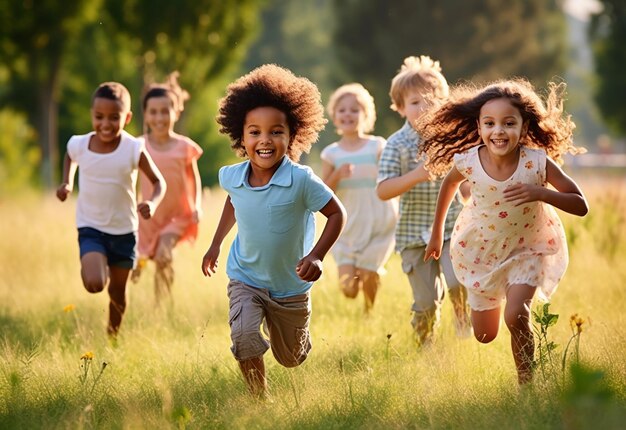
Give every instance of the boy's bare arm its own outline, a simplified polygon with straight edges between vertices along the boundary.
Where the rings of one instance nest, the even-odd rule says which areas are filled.
[[[140,214],[144,219],[148,219],[153,215],[155,210],[165,193],[166,189],[166,184],[160,172],[149,155],[144,151],[142,151],[139,158],[138,167],[146,176],[153,186],[153,190],[152,194],[148,200],[143,201],[138,204],[137,209]]]
[[[74,179],[76,171],[77,165],[70,157],[69,154],[66,153],[64,157],[63,170],[63,175],[62,182],[57,189],[56,194],[58,199],[64,202],[73,189]]]
[[[202,262],[202,271],[205,276],[211,276],[211,273],[214,273],[217,266],[221,245],[224,239],[236,222],[234,208],[231,201],[230,196],[228,196],[225,202],[223,210],[211,244],[204,256]]]
[[[408,191],[413,187],[418,184],[429,180],[429,175],[427,171],[424,167],[423,163],[420,163],[416,168],[403,175],[392,178],[389,178],[379,183],[376,188],[376,193],[381,200],[388,200],[396,197]]]
[[[346,210],[334,194],[331,199],[320,211],[327,219],[325,226],[318,241],[310,253],[299,261],[296,268],[296,271],[300,278],[306,281],[315,281],[321,276],[322,270],[321,263],[324,258],[341,233],[345,224],[346,216]]]

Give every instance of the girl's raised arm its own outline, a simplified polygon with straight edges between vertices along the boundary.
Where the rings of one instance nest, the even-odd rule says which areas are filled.
[[[466,179],[454,165],[442,182],[439,192],[437,202],[430,241],[426,247],[424,257],[424,262],[431,258],[439,259],[443,245],[444,227],[446,216],[450,205],[455,196],[460,184]]]
[[[518,206],[524,203],[536,201],[542,201],[568,213],[579,216],[583,216],[587,214],[589,209],[586,199],[575,181],[571,178],[551,159],[547,157],[546,164],[546,176],[547,182],[553,186],[555,190],[540,186],[525,184],[520,184],[512,186],[506,189],[504,194],[507,201],[514,202]]]

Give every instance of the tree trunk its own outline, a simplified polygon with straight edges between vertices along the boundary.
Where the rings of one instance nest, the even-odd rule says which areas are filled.
[[[48,189],[55,187],[58,181],[59,160],[58,137],[58,100],[57,96],[58,74],[58,70],[54,68],[50,72],[50,77],[41,86],[39,92],[39,111],[37,120],[38,136],[39,144],[42,151],[41,176],[41,182],[44,187]]]

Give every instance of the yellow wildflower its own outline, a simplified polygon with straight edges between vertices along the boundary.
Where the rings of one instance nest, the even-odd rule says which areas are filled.
[[[94,356],[93,352],[89,351],[87,352],[86,352],[81,356],[81,360],[91,360],[95,357]]]
[[[75,305],[71,304],[67,304],[63,309],[64,312],[67,313],[71,312],[75,309]]]
[[[576,313],[570,317],[570,325],[573,332],[575,330],[577,334],[581,333],[582,331],[582,325],[584,324],[585,320]]]

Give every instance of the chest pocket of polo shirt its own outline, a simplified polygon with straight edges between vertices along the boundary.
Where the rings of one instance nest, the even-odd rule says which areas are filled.
[[[296,219],[295,212],[295,202],[282,203],[284,204],[271,205],[268,207],[269,213],[269,230],[274,233],[285,233],[294,227]]]

